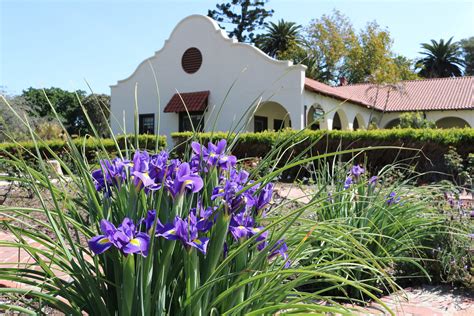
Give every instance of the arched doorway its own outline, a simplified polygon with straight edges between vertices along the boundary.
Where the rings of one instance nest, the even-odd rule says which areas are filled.
[[[309,129],[313,130],[317,130],[321,129],[321,126],[323,122],[325,113],[321,106],[319,105],[315,105],[310,108],[307,115],[307,122],[306,122]]]
[[[361,114],[357,114],[354,118],[353,125],[353,130],[365,129],[366,127],[365,121],[364,120]]]
[[[436,121],[436,126],[439,128],[458,128],[471,127],[468,122],[461,118],[455,117],[446,117]]]
[[[343,111],[341,110],[339,110],[334,113],[334,114],[332,122],[332,130],[347,130],[348,128],[348,122],[347,117]]]
[[[400,122],[400,119],[396,118],[398,119],[394,119],[390,121],[385,125],[385,129],[392,129],[398,126],[399,126]]]
[[[280,104],[276,102],[272,101],[268,101],[261,104],[255,113],[253,118],[253,122],[254,132],[261,132],[267,130],[273,130],[278,131],[287,127],[291,127],[291,121],[290,116],[287,110]]]

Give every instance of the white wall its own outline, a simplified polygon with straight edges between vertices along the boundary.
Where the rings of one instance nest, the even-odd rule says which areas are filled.
[[[366,126],[358,126],[361,128],[366,128],[369,121],[371,110],[366,107],[339,100],[309,91],[305,91],[304,96],[304,103],[309,113],[310,107],[320,105],[326,114],[323,122],[321,122],[321,129],[325,129],[332,130],[333,122],[333,117],[337,111],[341,119],[342,127],[343,130],[352,130],[354,119],[358,115]],[[373,116],[377,116],[377,112],[373,112]]]
[[[140,64],[131,76],[111,86],[111,107],[113,116],[118,117],[119,122],[112,121],[112,126],[115,133],[121,133],[122,117],[125,112],[125,123],[127,131],[133,130],[133,122],[135,86],[137,90],[139,113],[155,113],[155,121],[160,116],[160,134],[168,135],[172,132],[178,131],[178,113],[163,113],[163,109],[176,91],[187,92],[210,90],[209,104],[206,116],[205,130],[209,131],[216,119],[218,110],[222,106],[215,130],[228,131],[242,117],[248,108],[257,102],[271,100],[283,105],[290,114],[294,129],[303,127],[303,110],[304,67],[299,65],[292,66],[288,61],[276,61],[252,46],[229,39],[224,31],[220,29],[216,22],[205,16],[193,15],[181,21],[175,28],[162,49]],[[201,68],[195,74],[188,74],[181,67],[182,54],[190,47],[196,47],[202,52],[203,60]],[[152,67],[156,73],[159,97],[152,71]],[[249,131],[253,131],[253,123],[244,128]],[[158,110],[158,99],[162,110]]]

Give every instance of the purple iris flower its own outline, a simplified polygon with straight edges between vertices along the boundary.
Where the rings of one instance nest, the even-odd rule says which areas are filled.
[[[161,188],[161,186],[164,181],[166,175],[167,169],[167,164],[169,156],[168,152],[164,151],[163,151],[158,154],[153,155],[150,159],[149,164],[149,175],[152,180],[153,178],[153,180],[157,187],[157,189]]]
[[[209,142],[207,147],[196,142],[192,142],[191,146],[195,155],[194,157],[197,157],[204,162],[210,167],[217,166],[224,170],[228,170],[236,165],[236,157],[231,155],[226,155],[225,152],[226,146],[227,144],[225,139],[221,139],[215,146],[212,142]]]
[[[397,196],[395,192],[392,192],[387,196],[386,203],[388,205],[398,204],[401,198]]]
[[[181,163],[177,168],[174,180],[174,182],[169,184],[169,188],[171,193],[173,197],[183,194],[186,189],[190,190],[191,192],[195,193],[201,190],[204,184],[202,179],[200,176],[193,173],[191,171],[190,165],[187,163]]]
[[[239,211],[245,204],[246,200],[243,194],[236,194],[244,187],[237,183],[227,180],[224,186],[219,186],[214,188],[211,196],[211,200],[215,200],[220,197],[222,198],[226,207],[226,211],[230,214]]]
[[[344,184],[344,189],[348,189],[351,185],[353,182],[353,180],[351,176],[348,176],[345,181]]]
[[[176,217],[173,224],[157,225],[157,235],[169,240],[179,240],[186,248],[192,247],[196,248],[204,254],[206,254],[209,239],[205,237],[199,237],[198,234],[197,222],[195,217],[189,216],[184,221],[181,217],[177,216]]]
[[[233,182],[235,182],[240,185],[244,185],[246,184],[248,180],[249,174],[247,171],[243,170],[238,170],[232,169],[230,172],[230,174],[229,179]]]
[[[235,240],[239,240],[247,237],[251,234],[254,223],[254,221],[252,217],[244,213],[246,212],[239,212],[241,213],[234,214],[231,219],[229,226],[229,232],[231,233]]]
[[[261,191],[259,196],[258,199],[256,207],[257,207],[257,210],[261,210],[262,209],[268,204],[269,204],[272,198],[274,185],[272,183],[268,183]]]
[[[355,178],[359,178],[365,171],[365,169],[359,165],[354,165],[351,169],[351,175],[355,177]]]
[[[265,229],[264,228],[263,226],[259,226],[257,227],[253,227],[251,228],[249,233],[249,237],[259,234],[256,239],[257,243],[257,249],[260,251],[264,249],[268,243],[265,241],[268,236],[268,231],[261,232]]]
[[[151,233],[151,231],[150,231],[154,224],[156,217],[156,210],[151,210],[147,211],[147,216],[146,214],[145,218],[142,218],[139,223],[140,225],[143,224],[145,225],[145,229],[147,233]]]
[[[203,208],[201,202],[198,202],[198,207],[194,209],[191,209],[190,214],[191,220],[193,220],[198,230],[202,232],[206,232],[210,230],[215,221],[215,219],[211,218],[211,217],[217,209],[217,207],[211,207]]]
[[[94,180],[95,186],[97,191],[101,191],[109,186],[113,185],[118,186],[125,180],[126,176],[126,171],[125,167],[130,163],[119,158],[114,158],[112,161],[108,160],[101,160],[100,163],[101,168],[96,170],[92,171],[92,176]]]
[[[275,257],[275,256],[280,255],[285,262],[285,268],[288,268],[291,264],[291,263],[288,259],[288,248],[284,240],[280,239],[273,246],[270,250],[269,260],[270,258],[270,260]]]
[[[377,176],[372,176],[368,181],[369,186],[375,186],[377,184],[378,178]]]
[[[139,253],[145,257],[148,255],[148,250],[150,238],[146,233],[139,232],[138,233],[133,222],[130,218],[125,218],[120,226],[117,228],[111,223],[104,219],[101,220],[100,227],[102,234],[94,237],[88,241],[90,249],[96,254],[101,254],[113,246],[120,250],[125,255]]]
[[[135,185],[137,189],[145,188],[150,189],[155,185],[155,181],[150,177],[149,173],[149,169],[150,157],[147,151],[141,151],[137,150],[134,155],[132,163],[131,172],[133,176],[134,185]]]

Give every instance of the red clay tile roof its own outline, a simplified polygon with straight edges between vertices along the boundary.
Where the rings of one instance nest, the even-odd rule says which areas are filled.
[[[375,99],[375,108],[379,110],[384,110],[387,95],[390,89],[390,93],[385,111],[391,112],[404,111],[454,110],[469,109],[474,109],[474,77],[470,76],[466,77],[443,78],[407,81],[402,81],[397,84],[399,91],[396,91],[388,87],[380,88],[376,99],[377,89],[371,84],[359,84],[335,87],[331,87],[313,80],[306,78],[305,83],[305,87],[309,90],[361,105],[373,107]]]
[[[305,78],[305,89],[331,97],[338,99],[342,101],[347,101],[358,104],[364,106],[370,107],[371,105],[364,100],[351,95],[347,94],[343,91],[339,91],[337,87],[333,87],[320,82],[309,78]]]
[[[189,112],[198,111],[203,111],[207,108],[208,98],[211,91],[198,91],[200,92],[178,93],[174,94],[164,109],[164,112],[186,112],[186,107]]]

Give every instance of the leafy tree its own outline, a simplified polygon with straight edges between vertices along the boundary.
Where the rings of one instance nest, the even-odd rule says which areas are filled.
[[[232,0],[232,2],[216,4],[216,10],[208,10],[208,16],[219,22],[222,28],[226,29],[222,24],[230,24],[234,26],[234,29],[229,32],[229,37],[235,37],[240,42],[254,42],[256,30],[263,28],[267,25],[265,19],[272,16],[275,10],[268,10],[263,7],[268,0]]]
[[[72,92],[53,87],[46,89],[38,89],[30,87],[29,89],[23,91],[22,96],[25,100],[27,104],[27,112],[33,116],[45,118],[53,118],[53,114],[49,104],[48,99],[55,108],[69,133],[74,134],[82,134],[87,130],[87,126],[83,116],[83,113],[78,98],[82,99],[86,95],[85,91],[79,90]]]
[[[109,137],[110,133],[108,127],[109,120],[110,116],[110,96],[103,94],[90,94],[81,101],[99,135],[102,137]],[[88,129],[88,133],[92,134],[92,130]]]
[[[470,76],[474,76],[474,36],[469,38],[460,41],[460,45],[462,49],[462,53],[464,61],[465,68],[464,75]]]
[[[419,77],[414,70],[414,61],[407,58],[407,57],[400,55],[396,55],[393,60],[398,70],[400,80],[414,80],[419,79]]]
[[[312,78],[333,85],[338,84],[339,78],[344,77],[351,83],[371,82],[376,83],[389,83],[409,79],[417,79],[411,67],[411,62],[406,58],[394,55],[391,49],[393,41],[388,30],[382,28],[375,22],[371,22],[360,32],[355,31],[349,19],[337,10],[330,15],[324,15],[319,19],[312,20],[306,29],[305,39],[307,55],[315,60],[319,71],[311,71]]]
[[[318,76],[312,78],[328,83],[337,83],[338,78],[342,76],[341,70],[345,62],[345,59],[351,49],[357,42],[357,37],[353,27],[348,18],[336,10],[330,15],[323,15],[321,18],[312,20],[309,26],[305,29],[306,37],[305,35],[306,48],[308,55],[312,56],[317,63],[318,72],[314,72]]]
[[[276,23],[270,22],[270,24],[266,26],[266,33],[261,35],[257,36],[256,41],[256,45],[263,51],[272,57],[276,57],[280,54],[282,54],[298,45],[300,41],[300,37],[299,33],[301,26],[293,22],[284,21],[283,18]]]
[[[419,53],[426,56],[417,62],[417,68],[420,68],[419,75],[426,78],[434,78],[458,76],[462,76],[462,71],[463,61],[461,57],[462,52],[458,43],[452,43],[453,36],[446,42],[442,39],[438,42],[434,40],[431,40],[431,44],[427,43],[422,43],[421,46],[424,50]]]
[[[393,41],[388,30],[382,28],[375,22],[370,22],[359,34],[356,43],[351,47],[345,60],[342,72],[347,79],[351,83],[370,82],[376,84],[384,84],[397,82],[401,80],[416,79],[416,75],[411,68],[411,62],[406,58],[402,56],[394,56],[391,49]]]

